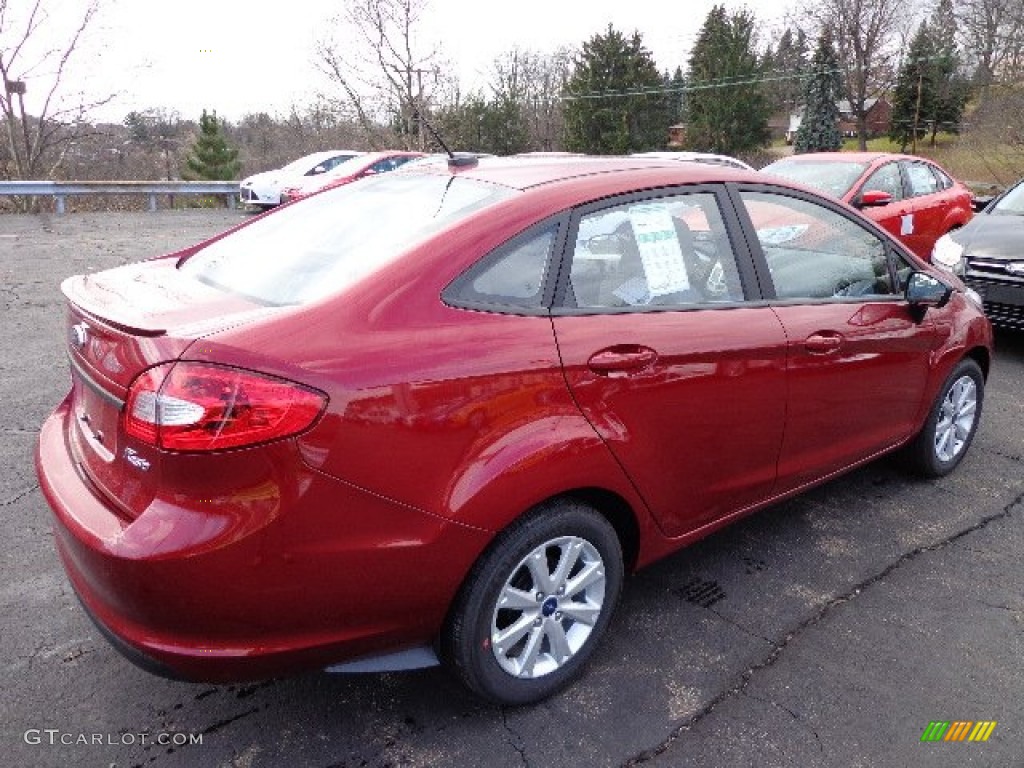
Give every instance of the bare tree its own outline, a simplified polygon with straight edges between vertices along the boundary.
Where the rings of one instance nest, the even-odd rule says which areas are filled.
[[[558,149],[561,145],[564,124],[562,94],[571,70],[572,53],[564,47],[549,55],[516,48],[495,59],[490,85],[494,98],[500,103],[515,103],[525,126],[527,145],[535,150],[548,151]]]
[[[821,30],[828,29],[835,41],[842,71],[843,89],[857,122],[858,142],[861,149],[866,149],[868,101],[883,96],[893,82],[900,42],[908,38],[907,25],[913,14],[908,14],[906,0],[813,0],[804,7],[805,17],[815,23],[814,36]]]
[[[987,95],[988,87],[998,79],[1015,80],[1024,76],[1024,3],[1019,0],[960,0],[957,4],[957,17],[967,53],[975,67],[974,81],[981,89],[983,97]]]
[[[87,0],[63,44],[51,48],[39,45],[38,40],[49,35],[53,20],[43,0],[34,0],[26,5],[26,14],[18,19],[8,0],[0,0],[0,117],[3,121],[7,166],[0,171],[6,177],[27,178],[52,176],[75,141],[93,128],[85,118],[91,109],[109,101],[112,96],[89,101],[80,95],[74,98],[65,94],[65,78],[87,29],[96,17],[101,0]],[[26,106],[26,94],[30,95],[30,105]]]
[[[418,34],[419,22],[427,0],[351,0],[341,16],[333,20],[338,36],[323,37],[317,44],[316,63],[329,80],[340,88],[342,104],[362,127],[370,146],[380,146],[383,140],[392,141],[395,133],[406,147],[424,148],[427,142],[418,115],[429,110],[438,91],[445,87],[451,70],[442,60],[436,47],[422,44]]]

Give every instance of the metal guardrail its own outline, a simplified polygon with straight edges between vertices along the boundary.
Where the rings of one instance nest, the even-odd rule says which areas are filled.
[[[74,195],[148,195],[148,207],[150,211],[157,211],[157,195],[222,195],[226,197],[228,206],[234,208],[237,202],[239,185],[237,181],[27,181],[0,181],[0,196],[21,196],[54,197],[57,214],[64,214],[66,210],[66,197]]]

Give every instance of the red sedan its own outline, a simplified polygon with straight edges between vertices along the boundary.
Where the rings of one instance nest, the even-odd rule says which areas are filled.
[[[325,173],[304,179],[281,189],[281,202],[289,202],[325,189],[344,185],[360,179],[394,170],[413,159],[424,157],[424,153],[405,151],[383,151],[363,153],[339,164]]]
[[[920,157],[887,153],[824,152],[789,156],[766,166],[762,171],[801,183],[829,194],[860,209],[924,260],[930,260],[934,244],[941,236],[967,223],[973,215],[971,192],[936,164]]]
[[[576,677],[608,625],[626,575],[752,512],[895,449],[925,476],[944,475],[963,460],[978,426],[992,351],[991,329],[975,296],[953,276],[922,262],[849,207],[751,171],[638,158],[494,159],[388,174],[310,197],[180,253],[64,281],[71,390],[40,430],[36,468],[54,517],[56,547],[81,602],[114,644],[136,662],[165,675],[215,681],[258,678],[311,668],[399,668],[443,661],[472,689],[492,701],[521,704],[545,698]]]

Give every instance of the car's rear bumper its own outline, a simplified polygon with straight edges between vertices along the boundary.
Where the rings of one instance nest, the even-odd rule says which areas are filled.
[[[42,490],[53,512],[56,547],[71,582],[89,614],[118,649],[138,665],[165,676],[195,680],[222,681],[265,678],[431,641],[438,631],[451,600],[469,566],[486,544],[490,535],[383,499],[299,465],[281,484],[280,502],[267,518],[233,525],[253,508],[251,496],[233,507],[231,500],[215,505],[200,519],[192,509],[157,501],[133,521],[119,516],[76,467],[65,438],[69,412],[67,400],[42,425],[35,463]]]

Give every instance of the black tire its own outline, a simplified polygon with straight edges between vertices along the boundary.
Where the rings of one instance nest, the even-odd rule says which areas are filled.
[[[543,700],[565,686],[580,673],[608,625],[620,594],[624,569],[620,542],[611,524],[593,508],[571,499],[541,504],[503,531],[475,564],[455,602],[441,638],[442,658],[458,678],[475,693],[496,704],[521,705]],[[573,567],[562,575],[558,565],[563,559]],[[517,638],[507,639],[504,649],[498,643],[503,633]],[[538,584],[537,574],[548,576],[548,585]],[[507,608],[497,607],[503,594]]]
[[[985,383],[983,374],[977,362],[969,358],[959,361],[942,386],[922,429],[904,451],[903,458],[909,468],[920,475],[933,478],[946,475],[956,467],[966,454],[975,435],[981,417]]]

